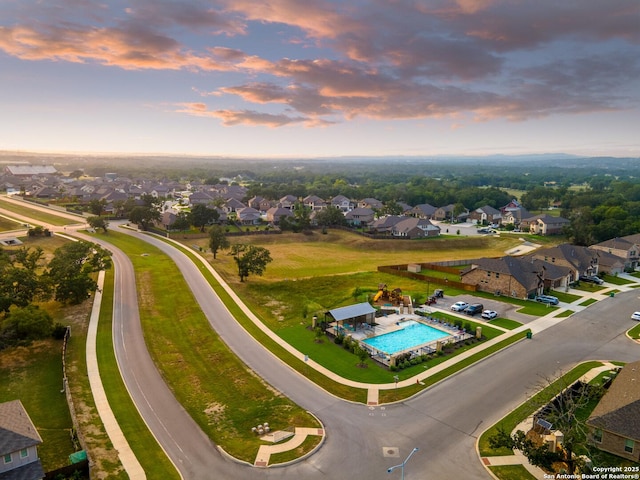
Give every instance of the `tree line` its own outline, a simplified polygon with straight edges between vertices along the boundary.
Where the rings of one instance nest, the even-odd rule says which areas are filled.
[[[31,248],[23,247],[10,251],[0,248],[0,349],[16,345],[26,345],[37,339],[48,337],[53,334],[60,335],[65,327],[61,325],[54,325],[52,317],[44,310],[39,308],[38,303],[52,299],[63,304],[79,304],[98,288],[93,276],[97,272],[111,267],[110,253],[98,245],[88,242],[70,242],[55,250],[52,258],[47,263],[42,247]]]

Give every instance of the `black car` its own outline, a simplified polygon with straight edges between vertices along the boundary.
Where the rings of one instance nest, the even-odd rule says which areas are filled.
[[[479,303],[475,303],[470,305],[463,311],[468,315],[472,316],[480,313],[484,310],[484,306]]]

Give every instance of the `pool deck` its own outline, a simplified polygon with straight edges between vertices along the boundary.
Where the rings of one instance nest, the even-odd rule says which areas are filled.
[[[402,329],[401,322],[414,321],[441,331],[448,335],[439,339],[409,347],[400,351],[394,352],[390,354],[381,351],[371,345],[365,344],[367,349],[371,351],[378,352],[378,355],[373,354],[373,358],[386,364],[389,360],[389,356],[395,356],[410,353],[417,355],[424,353],[433,353],[436,349],[436,343],[441,342],[444,344],[464,340],[472,335],[468,333],[464,334],[455,326],[435,321],[430,321],[428,317],[415,314],[408,314],[392,313],[375,319],[376,325],[361,324],[356,330],[346,329],[343,332],[355,340],[362,341],[374,337],[394,332]],[[332,324],[328,330],[334,334],[336,326]]]

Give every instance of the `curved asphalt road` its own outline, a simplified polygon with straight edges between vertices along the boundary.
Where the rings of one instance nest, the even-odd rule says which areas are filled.
[[[630,361],[640,359],[640,347],[626,338],[622,333],[632,325],[628,315],[637,306],[638,292],[630,292],[606,299],[538,334],[531,340],[523,341],[434,386],[413,399],[393,405],[369,407],[340,400],[328,394],[282,363],[251,338],[234,320],[190,260],[165,242],[144,234],[128,232],[160,248],[175,260],[212,326],[241,359],[259,375],[294,401],[319,417],[326,427],[327,437],[323,448],[306,460],[287,467],[257,469],[237,463],[220,454],[172,397],[148,357],[138,322],[133,275],[124,258],[116,259],[116,270],[122,272],[117,279],[117,293],[127,296],[117,303],[120,317],[116,333],[117,353],[125,374],[125,380],[150,427],[186,479],[226,478],[333,479],[385,478],[387,467],[400,464],[414,446],[420,449],[406,466],[405,476],[407,480],[422,478],[490,478],[480,463],[475,452],[475,441],[482,431],[535,392],[544,380],[567,370],[580,361],[595,359]]]

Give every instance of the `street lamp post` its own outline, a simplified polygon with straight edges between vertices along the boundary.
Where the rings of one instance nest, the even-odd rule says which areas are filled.
[[[419,450],[418,448],[414,448],[407,457],[401,464],[394,466],[391,467],[387,469],[387,472],[390,473],[397,468],[401,468],[401,479],[404,480],[404,469],[405,465],[414,453],[415,453]]]

